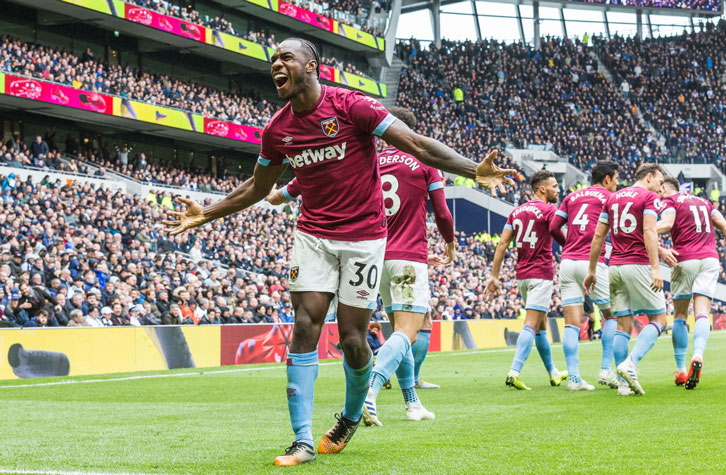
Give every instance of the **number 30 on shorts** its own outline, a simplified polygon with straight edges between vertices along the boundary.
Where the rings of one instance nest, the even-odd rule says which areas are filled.
[[[376,265],[367,266],[365,263],[355,262],[352,264],[356,267],[355,280],[351,279],[348,283],[352,286],[360,286],[365,281],[368,287],[373,290],[377,288],[378,278],[378,270]]]

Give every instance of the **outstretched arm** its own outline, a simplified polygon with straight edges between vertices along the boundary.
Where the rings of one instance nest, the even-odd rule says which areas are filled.
[[[443,188],[439,188],[428,192],[434,212],[437,227],[446,244],[446,259],[441,262],[442,265],[447,265],[454,261],[456,245],[454,233],[454,227],[452,215],[446,204],[445,192]]]
[[[512,229],[505,228],[502,232],[500,241],[496,249],[492,267],[492,276],[486,287],[486,295],[491,298],[495,296],[500,287],[499,275],[506,250],[515,235]]]
[[[187,205],[188,209],[184,212],[169,211],[166,213],[174,219],[163,220],[167,232],[172,236],[214,220],[237,212],[249,207],[267,196],[284,170],[284,166],[262,166],[258,164],[255,168],[253,177],[247,180],[223,199],[204,208],[192,201],[178,196],[176,200]]]
[[[518,171],[511,169],[502,169],[493,163],[497,151],[490,153],[482,163],[478,164],[471,160],[462,156],[449,147],[434,139],[420,135],[414,132],[400,120],[395,120],[386,130],[382,136],[385,141],[402,151],[411,154],[425,164],[434,168],[470,178],[474,178],[480,185],[489,189],[495,196],[497,188],[503,193],[505,192],[504,183],[514,185],[514,181],[505,175],[514,175]]]

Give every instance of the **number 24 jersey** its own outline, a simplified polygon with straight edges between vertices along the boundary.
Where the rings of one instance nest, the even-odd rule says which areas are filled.
[[[504,228],[515,232],[514,241],[518,256],[516,278],[520,280],[527,279],[539,279],[552,280],[554,276],[552,249],[552,237],[549,232],[549,225],[556,212],[556,207],[541,200],[532,200],[516,208],[509,216]]]

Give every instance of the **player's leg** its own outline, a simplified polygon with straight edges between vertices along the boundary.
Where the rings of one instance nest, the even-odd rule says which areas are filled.
[[[426,419],[434,419],[435,415],[424,407],[421,403],[416,392],[415,384],[414,369],[415,364],[412,351],[409,349],[402,359],[396,371],[396,373],[404,399],[406,410],[406,419],[416,421]],[[405,334],[414,339],[423,324],[425,314],[420,313],[404,312],[396,312],[396,331]]]
[[[339,257],[340,266],[338,320],[338,328],[341,346],[344,354],[343,363],[346,382],[346,392],[344,408],[336,423],[323,437],[318,446],[318,453],[337,453],[343,450],[357,429],[362,417],[364,401],[368,391],[372,362],[372,355],[367,340],[367,330],[372,312],[376,305],[385,248],[385,239],[355,242],[328,241],[331,251]]]
[[[613,342],[617,326],[617,318],[612,315],[611,307],[610,284],[610,275],[608,266],[603,263],[598,262],[596,270],[597,281],[596,285],[591,294],[592,301],[599,309],[601,316],[601,333],[602,355],[601,368],[598,377],[598,383],[614,389],[618,388],[617,378],[615,374],[612,370],[613,354]]]
[[[290,286],[295,317],[292,340],[288,354],[287,377],[287,400],[292,427],[295,434],[295,441],[285,454],[276,458],[275,465],[297,465],[314,459],[313,439],[311,430],[315,381],[318,373],[318,360],[317,345],[328,307],[338,286],[338,269],[337,258],[320,250],[321,239],[296,231],[291,265]]]
[[[419,332],[416,341],[412,346],[412,350],[415,365],[414,370],[415,385],[416,389],[439,389],[439,385],[424,381],[420,379],[420,370],[428,351],[432,327],[432,322],[430,313],[427,313],[424,320],[423,326]]]
[[[552,295],[553,281],[538,279],[529,279],[529,287],[527,297],[526,309],[533,309],[541,312],[538,323],[535,329],[535,337],[534,341],[541,359],[547,371],[550,378],[550,382],[552,386],[559,386],[561,382],[567,379],[569,373],[558,371],[553,361],[550,343],[547,337],[547,323],[546,312],[548,311]]]
[[[718,260],[714,258],[701,259],[701,268],[696,277],[693,285],[694,299],[694,310],[695,318],[693,342],[693,355],[689,369],[688,378],[685,384],[686,389],[694,389],[700,381],[701,370],[703,363],[703,357],[710,330],[711,299],[715,292],[720,266]]]
[[[610,268],[610,284],[611,308],[612,314],[617,320],[616,330],[613,337],[613,354],[615,361],[616,368],[626,360],[629,352],[629,344],[633,323],[633,317],[626,285],[622,277],[622,269],[624,266],[617,265]],[[618,395],[623,396],[634,394],[629,385],[624,378],[618,377]]]
[[[400,363],[405,353],[405,346],[410,344],[407,338],[395,333],[396,324],[395,315],[392,306],[391,286],[392,268],[391,261],[384,261],[379,289],[383,305],[394,332],[377,352],[369,383],[369,387],[363,409],[363,423],[368,426],[374,425],[381,426],[382,424],[378,418],[376,403],[376,399],[380,389],[384,386]]]
[[[580,328],[583,315],[583,303],[584,295],[576,267],[581,263],[586,265],[586,261],[575,261],[567,259],[562,261],[560,267],[560,276],[562,303],[565,322],[563,341],[563,349],[569,375],[567,389],[571,391],[586,390],[594,390],[594,386],[588,384],[581,379],[579,371],[579,360],[578,351]]]
[[[523,366],[531,351],[535,336],[536,329],[540,326],[542,311],[527,308],[525,304],[526,312],[524,325],[517,339],[515,355],[510,369],[507,374],[505,384],[507,386],[522,390],[531,390],[520,380],[520,376]],[[522,298],[525,303],[527,302],[529,288],[531,279],[518,280],[518,288]]]
[[[641,359],[652,349],[661,333],[667,322],[665,312],[665,300],[663,291],[655,292],[650,288],[651,279],[650,274],[650,269],[648,265],[628,265],[626,271],[628,275],[626,282],[631,283],[627,287],[631,304],[634,308],[634,314],[644,314],[648,316],[649,324],[641,330],[634,346],[626,360],[618,366],[618,374],[627,380],[631,388],[636,394],[645,394],[639,382],[636,368]]]
[[[692,296],[692,291],[695,277],[700,269],[700,260],[690,260],[679,263],[672,271],[671,276],[671,290],[674,308],[674,318],[672,330],[672,340],[675,362],[676,360],[675,384],[679,386],[684,385],[687,379],[685,364],[686,355],[688,346],[688,329],[686,321]]]
[[[684,385],[687,379],[685,363],[689,337],[686,320],[691,300],[690,295],[686,297],[674,293],[673,294],[674,317],[672,329],[672,340],[675,362],[676,362],[675,379],[675,383],[678,387]],[[675,287],[671,281],[671,288]]]

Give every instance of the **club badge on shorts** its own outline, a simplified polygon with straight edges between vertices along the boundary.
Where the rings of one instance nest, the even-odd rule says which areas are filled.
[[[324,134],[329,137],[334,137],[338,134],[339,130],[339,123],[337,117],[332,117],[321,121],[321,126]]]
[[[299,273],[299,266],[295,266],[290,269],[290,281],[296,281],[298,277]]]

